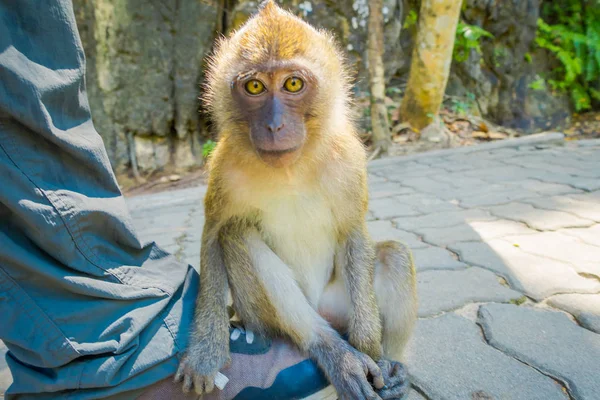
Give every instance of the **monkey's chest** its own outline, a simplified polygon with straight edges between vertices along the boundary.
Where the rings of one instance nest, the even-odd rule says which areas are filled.
[[[336,247],[335,226],[334,217],[331,209],[321,198],[303,197],[288,201],[276,202],[263,210],[263,231],[266,241],[277,255],[290,267],[300,287],[311,304],[316,309],[322,294],[332,274]]]

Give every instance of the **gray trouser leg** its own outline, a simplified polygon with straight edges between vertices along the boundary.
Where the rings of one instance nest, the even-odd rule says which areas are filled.
[[[152,244],[143,246],[133,230],[129,214],[110,167],[102,141],[92,124],[84,80],[84,56],[76,27],[71,2],[66,0],[0,0],[0,337],[8,347],[7,361],[15,380],[5,398],[92,399],[147,386],[174,373],[178,354],[184,349],[187,326],[190,322],[198,283],[195,271]]]

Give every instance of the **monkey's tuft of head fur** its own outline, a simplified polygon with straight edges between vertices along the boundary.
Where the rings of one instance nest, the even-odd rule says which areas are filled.
[[[273,0],[268,0],[261,4],[259,11],[238,30],[220,41],[213,56],[210,60],[205,90],[204,101],[222,140],[227,139],[242,157],[258,157],[271,167],[289,167],[297,161],[305,148],[316,145],[327,132],[338,132],[341,126],[350,126],[349,103],[350,76],[343,56],[331,34],[314,28],[299,18],[277,6]],[[348,134],[353,134],[353,128],[345,128]]]

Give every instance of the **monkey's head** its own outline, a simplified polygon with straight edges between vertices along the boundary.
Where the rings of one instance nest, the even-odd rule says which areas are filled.
[[[315,146],[326,132],[347,120],[349,79],[342,55],[330,34],[315,29],[302,20],[278,7],[272,0],[268,0],[261,5],[260,11],[238,30],[220,42],[210,63],[204,100],[221,135],[236,143],[241,157],[247,156],[258,157],[272,167],[286,167],[295,163],[308,146]]]

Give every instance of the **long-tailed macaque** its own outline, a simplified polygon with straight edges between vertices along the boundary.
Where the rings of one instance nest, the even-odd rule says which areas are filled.
[[[200,394],[213,390],[215,375],[229,360],[229,318],[227,310],[228,288],[233,298],[233,308],[247,327],[267,335],[277,335],[287,337],[320,366],[342,399],[400,398],[408,389],[407,374],[399,360],[416,318],[415,274],[410,250],[398,242],[371,243],[365,220],[368,198],[365,152],[350,116],[350,79],[341,54],[330,35],[311,26],[267,0],[258,13],[239,30],[220,42],[209,67],[206,102],[219,134],[219,141],[210,161],[201,254],[200,291],[189,346],[176,376],[187,392],[193,388]]]

